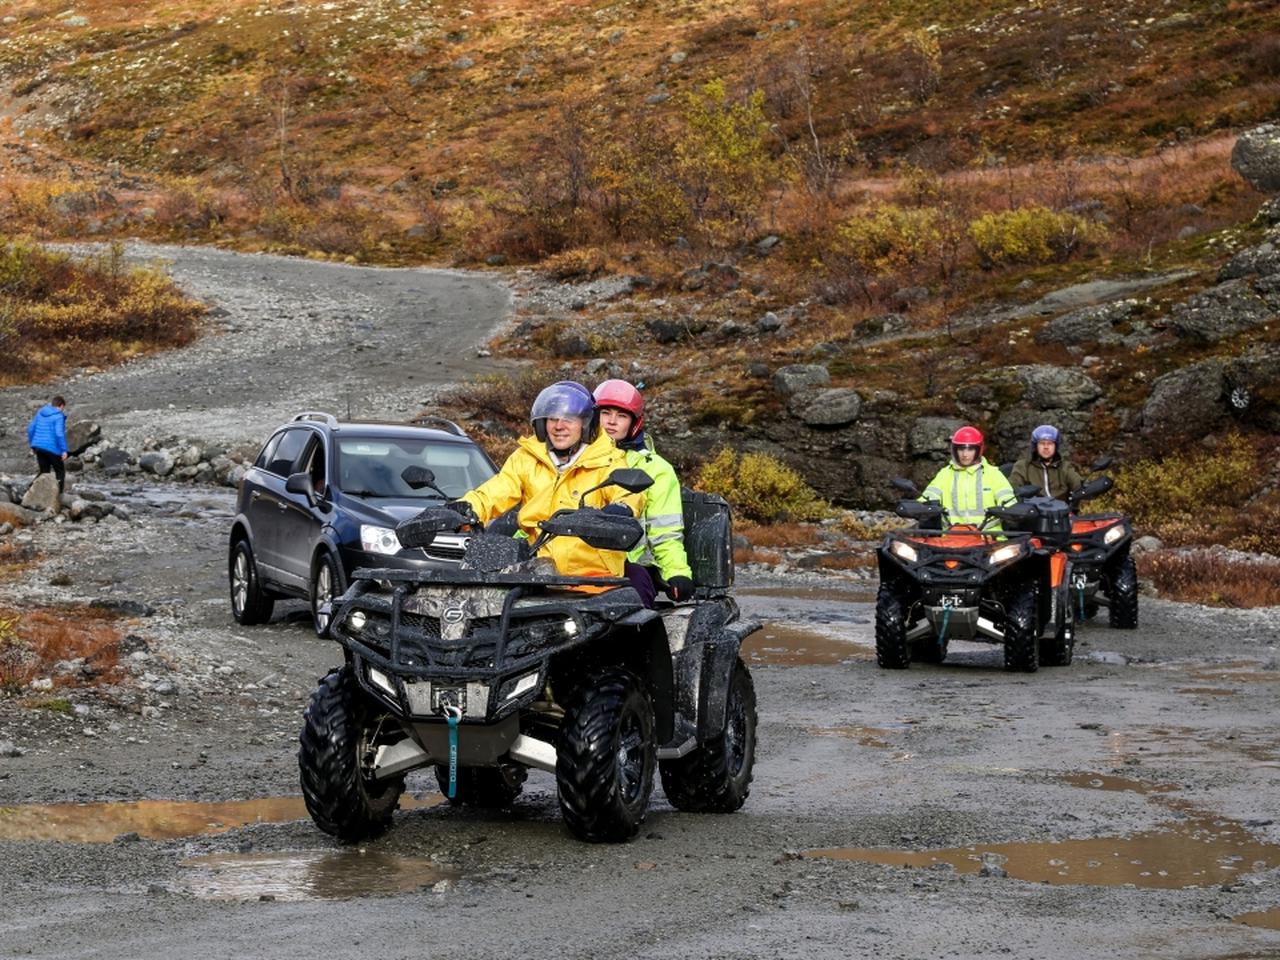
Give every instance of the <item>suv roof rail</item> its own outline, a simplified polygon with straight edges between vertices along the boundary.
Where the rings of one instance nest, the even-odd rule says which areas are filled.
[[[294,416],[291,422],[308,421],[313,421],[322,422],[331,427],[337,427],[337,419],[332,415],[322,411],[305,411]]]
[[[467,436],[466,432],[456,423],[446,418],[433,415],[420,415],[410,419],[409,423],[416,426],[429,427],[436,427],[456,436],[463,437]]]

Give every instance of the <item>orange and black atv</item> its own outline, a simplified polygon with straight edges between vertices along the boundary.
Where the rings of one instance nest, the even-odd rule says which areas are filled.
[[[1133,534],[1131,522],[1125,515],[1116,513],[1076,514],[1078,504],[1110,489],[1114,483],[1109,476],[1097,476],[1068,497],[1073,514],[1069,548],[1072,565],[1071,592],[1076,616],[1081,620],[1091,617],[1102,604],[1108,608],[1110,627],[1122,629],[1135,629],[1138,624],[1138,587],[1136,565],[1130,554]],[[1092,465],[1091,474],[1111,466],[1111,458],[1103,458]]]
[[[941,504],[910,499],[898,503],[896,513],[916,522],[917,527],[890,532],[877,552],[880,580],[876,612],[876,662],[885,669],[906,669],[911,662],[942,663],[951,639],[1003,644],[1005,669],[1032,672],[1040,666],[1070,665],[1074,646],[1074,616],[1069,594],[1070,562],[1066,551],[1070,530],[1068,506],[1060,501],[1039,498],[989,510],[982,526],[957,525],[945,530],[925,529],[931,525],[949,526]],[[910,480],[894,480],[895,487],[913,497],[919,494]],[[1006,526],[1006,531],[986,529],[994,520]]]

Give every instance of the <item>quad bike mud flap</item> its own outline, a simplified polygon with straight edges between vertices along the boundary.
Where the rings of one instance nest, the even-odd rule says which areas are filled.
[[[762,623],[754,618],[727,623],[714,642],[705,643],[701,676],[697,732],[697,743],[703,743],[722,734],[726,723],[730,682],[743,640],[749,635],[762,627]]]

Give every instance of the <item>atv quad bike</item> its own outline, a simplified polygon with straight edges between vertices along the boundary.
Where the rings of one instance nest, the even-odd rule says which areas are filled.
[[[880,580],[876,611],[876,650],[879,667],[902,670],[914,662],[942,663],[951,639],[984,641],[1003,645],[1005,669],[1033,672],[1041,665],[1069,665],[1074,648],[1074,620],[1068,599],[1069,563],[1064,549],[1069,532],[1067,505],[1045,498],[988,510],[982,526],[958,525],[942,530],[925,528],[929,524],[947,526],[942,505],[910,499],[899,502],[896,513],[916,522],[917,527],[889,532],[877,552]],[[912,482],[898,479],[894,485],[911,496],[919,494]],[[1001,532],[984,529],[997,519],[1012,530]]]
[[[728,590],[732,580],[730,515],[725,500],[685,491],[686,546],[696,585],[694,603],[648,610],[625,578],[560,575],[551,560],[533,556],[553,536],[574,536],[599,549],[627,550],[641,537],[640,522],[581,505],[545,520],[534,543],[483,530],[477,523],[458,570],[361,569],[332,610],[332,635],[344,648],[346,664],[322,679],[306,710],[298,749],[302,788],[308,810],[319,828],[346,842],[374,836],[389,826],[409,771],[431,766],[450,803],[503,807],[518,797],[530,768],[554,773],[563,820],[579,839],[621,842],[635,836],[646,815],[656,767],[669,801],[680,810],[730,813],[740,807],[748,796],[755,756],[756,710],[751,675],[738,654],[743,639],[761,625],[741,618]],[[438,532],[457,532],[467,524],[461,515],[442,506],[428,508],[397,529],[405,548],[427,545]],[[604,483],[639,492],[652,482],[641,470],[617,470]],[[430,471],[410,466],[405,482],[434,488]]]
[[[1092,616],[1100,604],[1108,607],[1109,626],[1120,629],[1135,629],[1138,624],[1138,588],[1136,564],[1130,554],[1133,537],[1132,525],[1127,517],[1117,512],[1073,515],[1069,548],[1072,561],[1071,591],[1077,617],[1082,620]],[[1088,481],[1069,498],[1073,513],[1077,510],[1078,504],[1108,491],[1114,485],[1111,476],[1100,476]],[[1092,464],[1091,474],[1105,469],[1112,463],[1109,457]]]
[[[1108,607],[1110,627],[1122,629],[1135,629],[1138,622],[1138,594],[1136,565],[1129,553],[1133,538],[1131,521],[1121,513],[1080,514],[1079,504],[1107,493],[1114,485],[1112,477],[1100,474],[1112,465],[1113,459],[1108,456],[1096,460],[1089,468],[1088,478],[1082,487],[1068,495],[1067,504],[1071,513],[1071,534],[1068,548],[1072,564],[1070,587],[1074,612],[1078,622],[1091,618],[1100,606]],[[1011,472],[1013,464],[1001,466],[1006,476]],[[1032,495],[1024,490],[1018,491],[1020,500]]]

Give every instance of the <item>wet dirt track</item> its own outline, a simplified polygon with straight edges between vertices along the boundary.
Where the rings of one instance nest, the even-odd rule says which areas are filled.
[[[995,646],[959,643],[944,665],[889,673],[875,667],[870,598],[833,582],[817,589],[776,578],[739,584],[743,610],[767,622],[746,650],[760,702],[759,754],[751,797],[741,813],[718,817],[675,813],[658,791],[641,837],[623,846],[581,845],[560,824],[552,778],[536,772],[512,810],[494,814],[444,806],[430,776],[410,778],[415,803],[379,841],[344,849],[298,818],[295,738],[303,705],[317,678],[339,659],[337,646],[314,639],[298,605],[284,605],[266,628],[237,628],[227,614],[223,565],[229,492],[199,491],[203,505],[191,510],[189,488],[159,486],[133,492],[134,524],[37,530],[43,565],[22,582],[0,584],[1,600],[136,599],[155,609],[127,627],[149,641],[157,674],[172,681],[149,716],[72,694],[84,712],[61,713],[0,702],[0,736],[23,751],[0,761],[0,958],[423,957],[446,951],[472,957],[658,958],[825,957],[1280,958],[1277,798],[1280,760],[1276,612],[1229,612],[1144,600],[1141,629],[1122,633],[1095,622],[1082,626],[1074,666],[1006,675]]]

